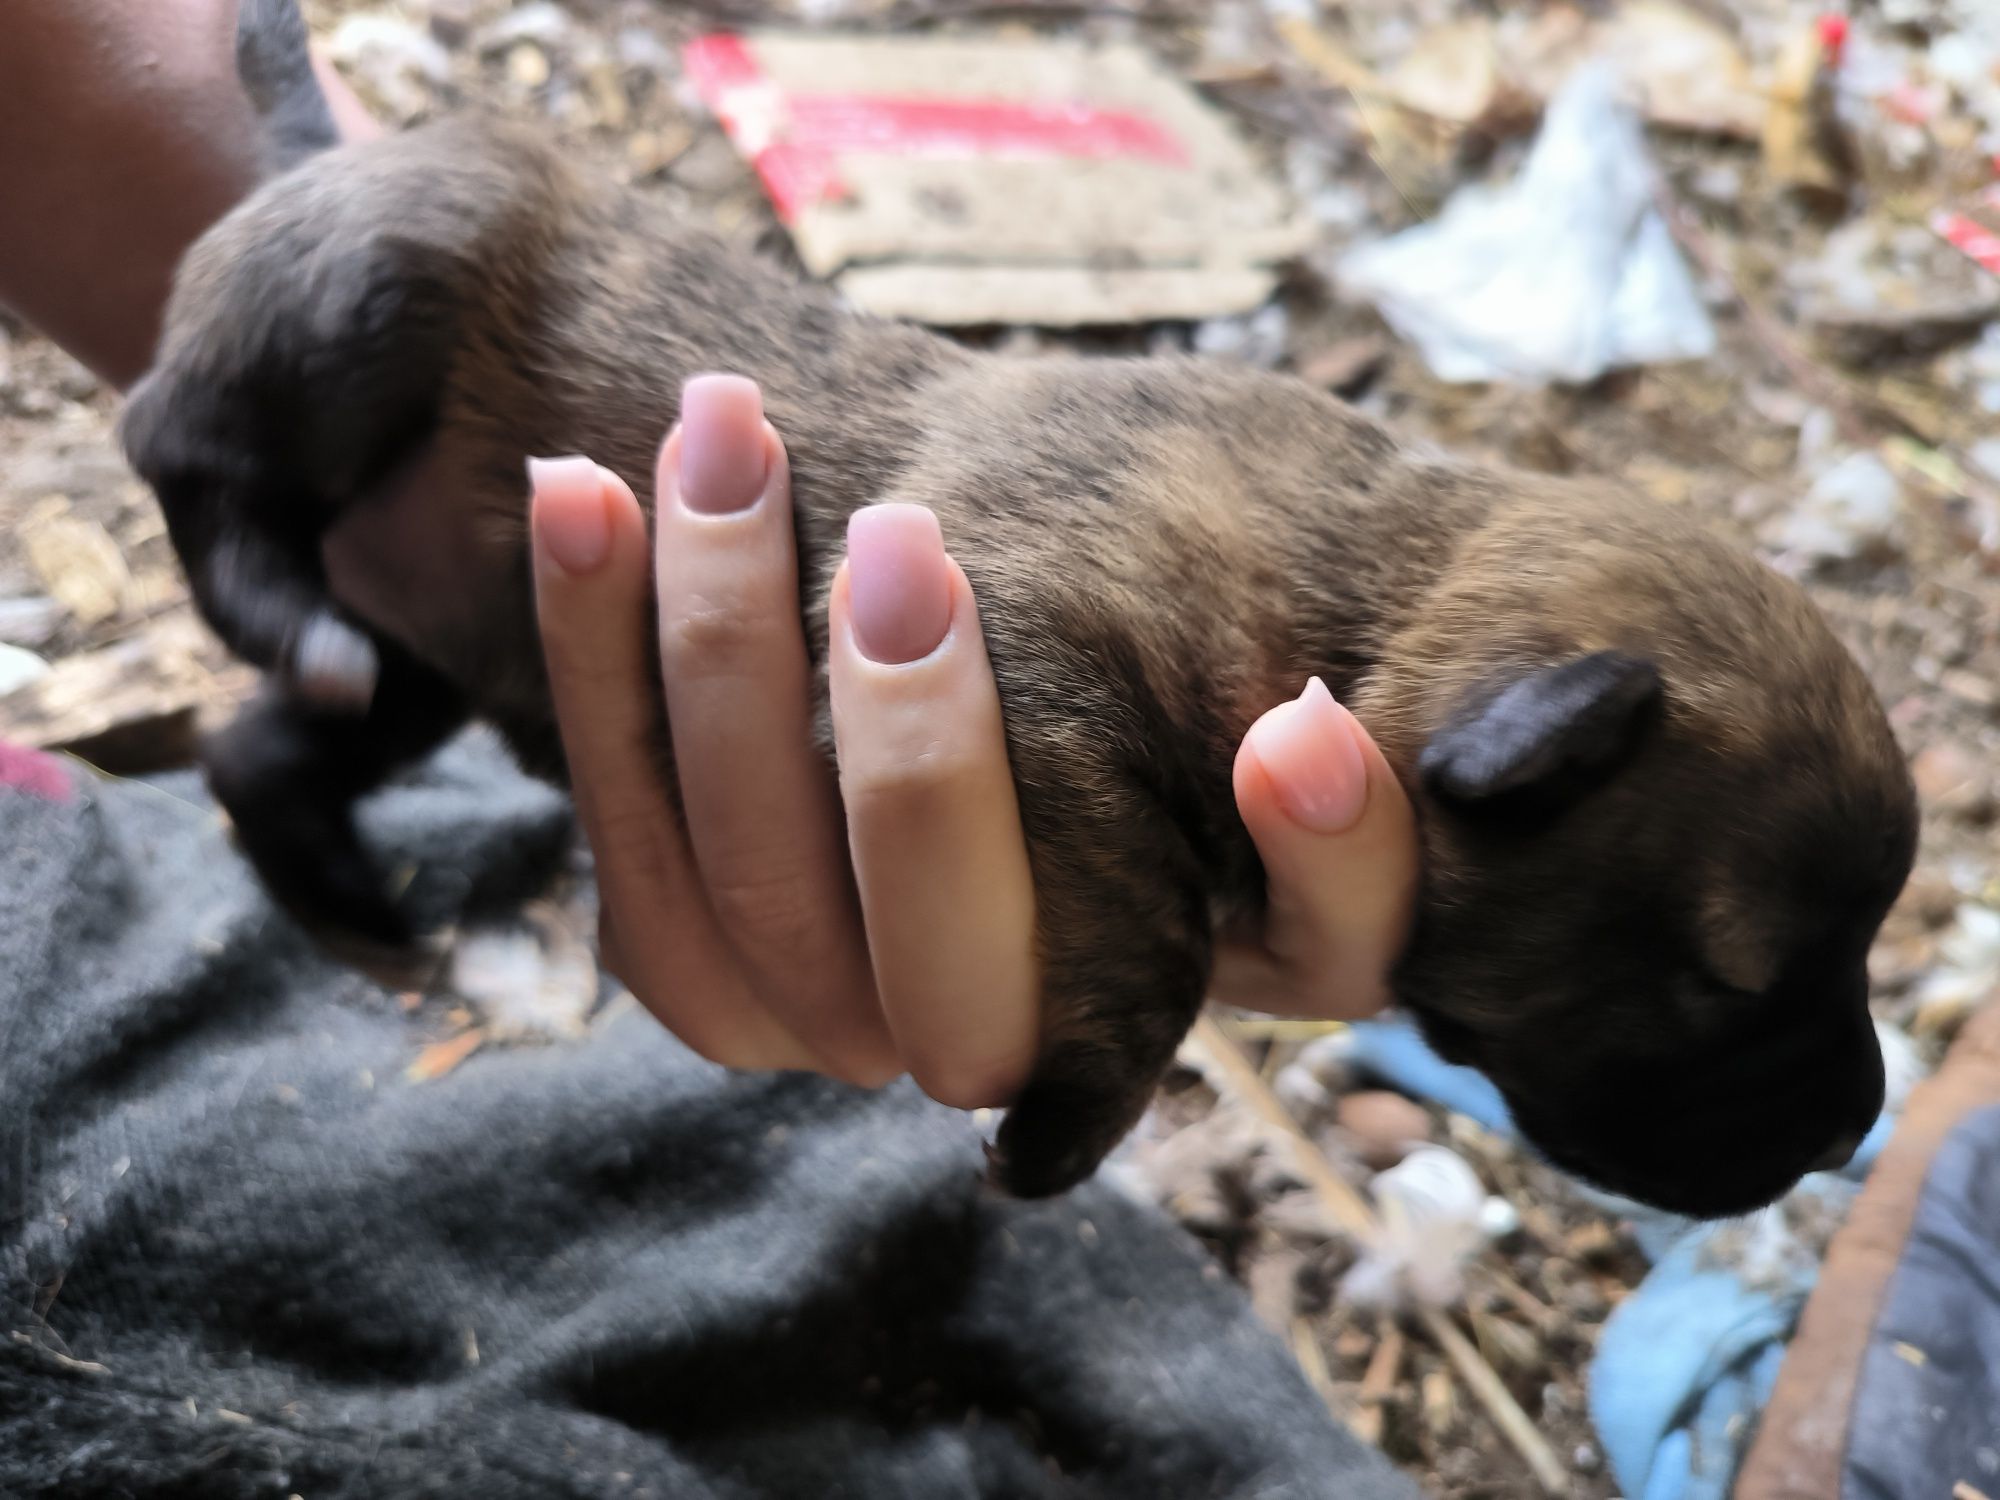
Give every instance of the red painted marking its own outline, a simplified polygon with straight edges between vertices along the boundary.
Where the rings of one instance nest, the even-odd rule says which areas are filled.
[[[1184,166],[1188,154],[1175,136],[1149,119],[1127,112],[1101,110],[1078,104],[1001,103],[912,98],[800,95],[786,101],[788,120],[799,141],[833,151],[936,155],[1045,155],[1099,159],[1136,158]]]
[[[1817,34],[1829,65],[1835,68],[1840,67],[1850,30],[1849,18],[1841,14],[1824,14],[1817,21]]]
[[[784,94],[763,72],[742,39],[729,33],[698,37],[683,50],[684,65],[697,92],[751,161],[782,217],[789,221],[805,208],[843,192],[836,161],[841,153],[947,156],[1048,156],[1095,159],[1138,159],[1183,166],[1189,158],[1185,146],[1171,131],[1145,116],[1066,101],[1031,103],[847,94]]]
[[[824,201],[840,196],[845,190],[832,154],[792,142],[778,142],[755,154],[754,166],[781,219],[788,223],[794,222],[802,211]]]
[[[688,43],[683,50],[683,63],[700,96],[712,106],[716,94],[723,89],[755,84],[763,81],[763,74],[740,36],[725,33],[703,35]]]
[[[1969,213],[1956,210],[1941,210],[1932,217],[1931,226],[1934,232],[1992,274],[2000,277],[2000,186],[1987,188],[1973,200],[1974,208],[1985,210],[1986,223]]]
[[[0,787],[7,787],[54,802],[67,802],[75,795],[73,783],[57,759],[42,752],[0,740]]]

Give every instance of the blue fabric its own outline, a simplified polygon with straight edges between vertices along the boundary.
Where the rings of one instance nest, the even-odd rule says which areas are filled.
[[[1512,1139],[1516,1134],[1510,1113],[1497,1087],[1475,1069],[1446,1062],[1430,1049],[1411,1020],[1399,1015],[1350,1026],[1351,1048],[1347,1055],[1355,1065],[1414,1098],[1429,1100],[1471,1119],[1490,1131]]]
[[[1744,1255],[1741,1242],[1756,1237],[1741,1220],[1709,1223],[1660,1212],[1579,1184],[1582,1194],[1610,1214],[1626,1219],[1652,1270],[1605,1324],[1591,1368],[1589,1407],[1608,1461],[1624,1493],[1636,1500],[1724,1500],[1773,1386],[1789,1339],[1818,1274],[1818,1261],[1764,1237],[1761,1253]],[[1407,1018],[1393,1017],[1354,1025],[1348,1056],[1357,1067],[1415,1098],[1430,1100],[1512,1140],[1520,1139],[1499,1090],[1480,1073],[1438,1058]],[[1839,1204],[1867,1174],[1893,1130],[1893,1120],[1885,1114],[1842,1170],[1807,1178],[1795,1191]]]
[[[1773,1283],[1756,1285],[1711,1253],[1713,1234],[1729,1232],[1726,1225],[1684,1235],[1615,1312],[1601,1334],[1590,1380],[1590,1410],[1611,1467],[1627,1493],[1649,1500],[1724,1500],[1758,1412],[1767,1399],[1788,1339],[1816,1276],[1817,1266],[1801,1267]]]
[[[1921,1199],[1860,1364],[1844,1454],[1841,1493],[1845,1500],[1919,1500],[1950,1495],[1962,1481],[1980,1495],[2000,1495],[2000,1106],[1987,1105],[1962,1116],[1930,1160]]]

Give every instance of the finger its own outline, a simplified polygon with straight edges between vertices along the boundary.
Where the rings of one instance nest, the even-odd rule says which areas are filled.
[[[999,701],[968,581],[944,551],[935,516],[918,506],[884,505],[857,512],[849,526],[849,558],[833,584],[829,651],[833,711],[850,846],[881,1005],[905,1066],[935,1099],[964,1109],[1004,1103],[1020,1088],[1033,1064],[1039,1030],[1039,966],[1036,958],[1034,889],[1007,753]]]
[[[1269,899],[1261,951],[1231,947],[1219,962],[1214,995],[1232,1004],[1349,1020],[1372,1013],[1388,1001],[1387,975],[1407,938],[1415,902],[1419,852],[1414,811],[1374,741],[1316,677],[1298,700],[1269,711],[1246,734],[1234,768],[1237,804],[1267,871]]]
[[[760,1001],[836,1075],[873,1087],[902,1071],[876,996],[853,887],[834,780],[813,744],[811,672],[801,626],[787,463],[781,441],[763,417],[759,388],[738,376],[702,376],[683,392],[680,426],[661,450],[655,546],[661,655],[678,775],[695,862],[711,908]]]
[[[645,523],[629,487],[585,459],[567,459],[531,464],[535,490],[531,523],[538,615],[550,682],[580,820],[592,846],[605,921],[625,936],[618,976],[667,1027],[705,1057],[737,1067],[800,1067],[811,1063],[807,1051],[751,997],[707,911],[651,745],[657,692],[644,642],[650,614]]]

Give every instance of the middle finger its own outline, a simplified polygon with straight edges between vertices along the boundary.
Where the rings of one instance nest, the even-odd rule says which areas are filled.
[[[661,653],[676,762],[691,843],[713,910],[761,1001],[837,1075],[862,1084],[881,1084],[901,1070],[876,997],[833,780],[812,744],[810,668],[803,643],[786,453],[764,417],[757,385],[732,375],[691,380],[683,395],[681,425],[662,448],[657,485],[656,552]]]

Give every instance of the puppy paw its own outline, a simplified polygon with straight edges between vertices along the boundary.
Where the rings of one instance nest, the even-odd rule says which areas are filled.
[[[1024,1200],[1058,1196],[1088,1179],[1144,1114],[1163,1070],[1150,1067],[1150,1056],[1121,1056],[1109,1049],[1072,1044],[1051,1048],[1003,1120],[995,1142],[987,1147],[987,1182],[1004,1194]]]

